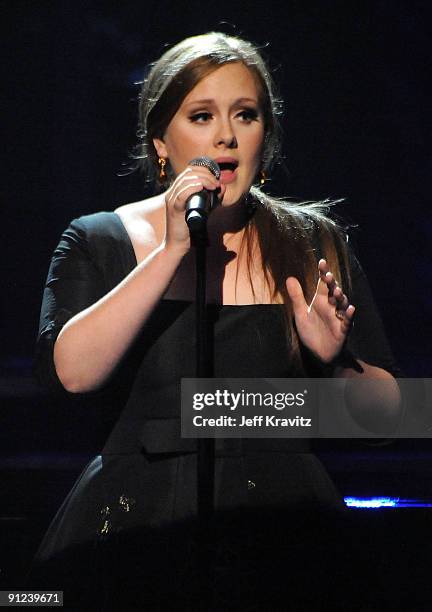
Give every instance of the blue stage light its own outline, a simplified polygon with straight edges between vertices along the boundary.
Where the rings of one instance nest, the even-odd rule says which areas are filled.
[[[421,508],[432,507],[432,501],[417,499],[403,499],[395,497],[353,497],[344,497],[344,501],[347,507],[351,508],[366,509],[393,508],[405,508],[412,507]]]

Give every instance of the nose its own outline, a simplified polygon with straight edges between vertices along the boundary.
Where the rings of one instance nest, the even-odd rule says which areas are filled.
[[[227,148],[232,149],[237,148],[238,144],[233,128],[230,121],[226,120],[221,122],[219,126],[215,135],[215,143],[217,147],[223,146]]]

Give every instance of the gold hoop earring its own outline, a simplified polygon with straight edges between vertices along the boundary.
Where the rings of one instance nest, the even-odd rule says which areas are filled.
[[[260,173],[260,182],[259,180],[260,186],[263,186],[265,183],[267,179],[267,177],[264,171],[262,170]]]
[[[165,169],[166,164],[167,162],[165,158],[160,157],[158,158],[159,172],[159,179],[162,183],[166,180],[167,176]]]

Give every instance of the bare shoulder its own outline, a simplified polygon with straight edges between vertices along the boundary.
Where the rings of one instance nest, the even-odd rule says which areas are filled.
[[[114,211],[120,218],[129,236],[135,251],[138,262],[145,258],[150,252],[160,245],[164,237],[165,231],[165,206],[163,194],[148,199],[123,205],[119,207]]]

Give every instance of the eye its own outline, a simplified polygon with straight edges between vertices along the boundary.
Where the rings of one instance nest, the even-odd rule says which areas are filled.
[[[249,123],[257,120],[259,115],[257,109],[251,108],[245,108],[240,111],[237,115],[243,122]]]
[[[194,123],[204,123],[210,120],[211,118],[211,113],[204,111],[196,113],[195,113],[190,116],[189,120]]]

